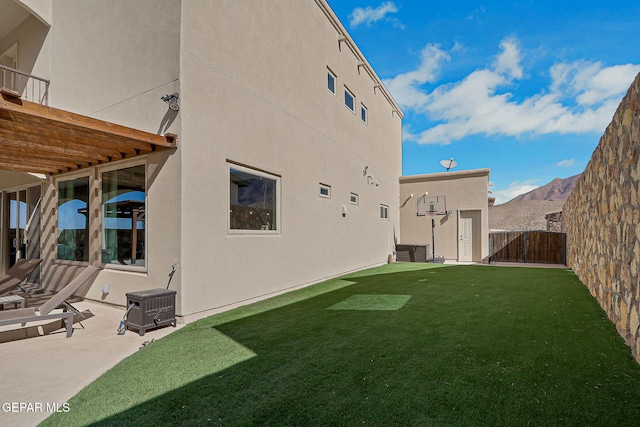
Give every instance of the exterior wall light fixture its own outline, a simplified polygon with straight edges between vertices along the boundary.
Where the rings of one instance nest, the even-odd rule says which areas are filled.
[[[178,93],[174,93],[172,94],[166,94],[161,97],[162,101],[163,101],[168,104],[170,109],[173,111],[178,111],[179,107],[178,103],[179,95]]]

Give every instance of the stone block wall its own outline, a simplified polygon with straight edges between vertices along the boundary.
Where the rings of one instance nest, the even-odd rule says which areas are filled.
[[[567,235],[567,264],[587,287],[615,325],[619,333],[630,347],[636,360],[640,362],[640,298],[638,294],[640,261],[640,73],[625,96],[594,152],[590,161],[563,208],[562,220],[563,230]]]
[[[552,212],[545,215],[545,219],[547,224],[546,230],[554,232],[563,232],[562,225],[562,211],[558,211],[556,212]]]

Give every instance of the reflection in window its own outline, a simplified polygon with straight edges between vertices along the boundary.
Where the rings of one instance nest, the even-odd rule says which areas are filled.
[[[381,204],[380,207],[380,218],[386,220],[390,219],[389,218],[389,207]]]
[[[328,185],[320,183],[319,186],[319,196],[323,198],[331,198],[331,187]]]
[[[17,260],[26,257],[26,237],[25,232],[27,221],[27,206],[25,202],[26,194],[26,190],[8,193],[9,207],[9,218],[8,241],[10,242],[9,255],[9,265],[13,266]]]
[[[89,261],[89,235],[88,231],[89,217],[88,201],[89,195],[89,177],[84,177],[58,183],[58,235],[57,258],[62,260],[85,261]]]
[[[102,173],[102,193],[103,215],[102,246],[102,262],[123,265],[145,266],[146,262],[145,257],[146,231],[145,222],[146,206],[145,165],[132,167]]]
[[[355,112],[355,95],[352,93],[345,87],[344,97],[345,105],[350,111]]]
[[[327,78],[327,87],[330,92],[335,95],[336,91],[336,86],[335,88],[336,82],[336,77],[334,73],[329,70],[328,69]]]
[[[278,177],[238,168],[230,167],[230,204],[229,209],[230,221],[230,230],[239,230],[268,231],[277,230],[276,206]]]

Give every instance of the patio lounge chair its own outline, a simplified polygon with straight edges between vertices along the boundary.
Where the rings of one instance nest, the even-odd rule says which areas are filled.
[[[4,296],[19,287],[24,293],[24,289],[20,285],[32,274],[35,269],[42,261],[41,259],[21,259],[16,262],[7,272],[0,277],[0,296]]]
[[[39,321],[53,319],[60,319],[64,320],[66,327],[66,338],[71,337],[73,330],[73,319],[77,311],[76,309],[69,310],[70,307],[66,300],[94,275],[99,269],[93,266],[88,266],[67,285],[42,305],[36,308],[22,308],[0,312],[0,325],[16,324],[19,323],[23,326],[29,322]],[[61,306],[65,307],[63,312],[52,313],[52,311]]]

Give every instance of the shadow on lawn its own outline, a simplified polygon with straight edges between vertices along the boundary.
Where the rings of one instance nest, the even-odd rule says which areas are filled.
[[[640,372],[629,351],[588,293],[570,271],[454,266],[443,268],[343,276],[355,284],[274,309],[218,325],[214,317],[192,324],[135,354],[155,364],[132,374],[130,390],[122,390],[135,406],[97,421],[98,425],[349,425],[368,423],[384,425],[424,425],[585,424],[618,425],[631,424],[640,409]],[[202,371],[203,376],[185,384],[181,379],[192,363],[202,363],[215,354],[214,349],[194,352],[188,344],[213,329],[252,353],[218,371]],[[410,295],[401,308],[390,310],[328,310],[355,295]],[[112,412],[122,403],[111,403],[116,397],[100,394],[100,386],[119,371],[113,370],[70,401],[71,407],[91,414],[98,406]],[[155,382],[153,376],[181,385],[141,403],[149,391],[140,384]],[[173,365],[166,365],[166,347],[172,348]],[[66,414],[57,414],[48,421],[64,423]],[[97,418],[89,418],[82,422],[96,422]]]

